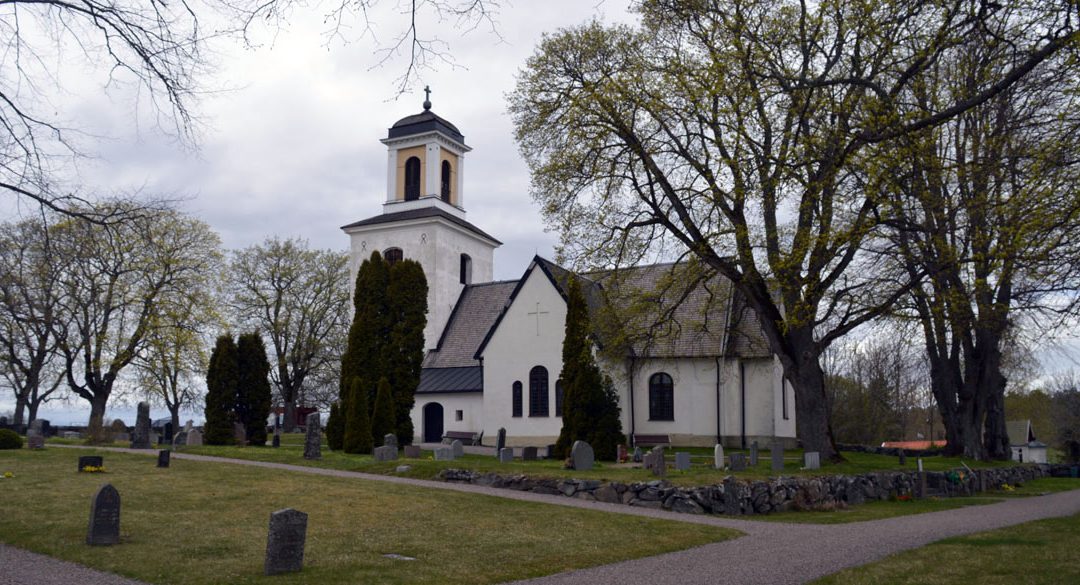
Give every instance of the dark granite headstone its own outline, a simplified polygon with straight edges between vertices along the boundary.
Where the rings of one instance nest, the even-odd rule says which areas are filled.
[[[759,454],[758,441],[753,441],[751,445],[750,452],[749,462],[750,466],[755,466],[758,464]]]
[[[746,455],[742,453],[734,453],[730,455],[730,465],[732,473],[733,472],[745,471],[747,466]]]
[[[87,467],[94,467],[98,468],[103,467],[103,456],[80,456],[78,462],[78,471],[81,472]]]
[[[527,446],[522,448],[522,457],[523,461],[534,461],[538,459],[538,451],[537,447],[531,446]]]
[[[505,447],[506,437],[506,432],[505,428],[499,428],[497,435],[496,448],[496,456]]]
[[[771,460],[771,470],[774,472],[782,472],[784,467],[784,451],[782,443],[776,441],[772,443],[770,448]]]
[[[417,445],[406,445],[403,449],[403,453],[404,457],[409,458],[420,458],[422,454],[421,448]]]
[[[112,545],[119,543],[120,507],[120,497],[116,489],[110,484],[103,484],[92,499],[89,524],[86,541],[87,545]]]
[[[273,512],[270,517],[264,569],[265,575],[274,575],[284,573],[302,571],[308,514],[290,508]]]
[[[304,455],[305,459],[321,459],[321,429],[320,416],[318,412],[313,412],[308,414],[305,421],[306,429]]]
[[[635,446],[632,457],[632,462],[642,462],[643,458],[643,454],[641,448]]]
[[[144,402],[139,402],[137,408],[137,418],[132,437],[131,444],[131,448],[136,449],[148,449],[152,448],[151,438],[150,434],[151,430],[150,425],[150,408],[148,403]]]
[[[691,460],[690,453],[686,452],[675,452],[675,469],[682,471],[686,471],[690,469],[691,464]]]
[[[272,448],[279,448],[281,439],[279,430],[276,428],[272,438]]]
[[[571,458],[573,469],[580,471],[584,471],[591,470],[593,466],[595,458],[593,449],[587,442],[579,440],[573,443],[571,450]]]
[[[163,440],[166,442],[171,443],[173,439],[174,435],[174,427],[171,422],[167,422],[164,426],[163,433]]]
[[[902,466],[906,466],[907,458],[905,450],[901,448],[899,451],[899,465]]]
[[[162,468],[168,468],[170,464],[171,451],[166,449],[167,450],[160,450],[158,454],[157,467]]]
[[[553,444],[549,444],[546,449],[546,455],[545,455],[547,459],[556,459],[556,446]]]

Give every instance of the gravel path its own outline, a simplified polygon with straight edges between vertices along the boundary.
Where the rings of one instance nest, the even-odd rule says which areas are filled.
[[[668,583],[689,584],[799,584],[846,568],[868,563],[900,551],[916,548],[944,538],[995,529],[1034,520],[1080,513],[1080,489],[1037,497],[1009,499],[1001,503],[842,525],[805,525],[743,520],[720,516],[700,516],[486,487],[266,462],[174,453],[172,458],[254,466],[327,476],[352,478],[486,495],[490,496],[732,528],[745,532],[745,537],[666,554],[575,571],[519,582],[541,585],[583,584],[654,585]],[[81,583],[127,585],[140,583],[0,544],[0,585]],[[156,451],[104,448],[114,451],[156,456]]]

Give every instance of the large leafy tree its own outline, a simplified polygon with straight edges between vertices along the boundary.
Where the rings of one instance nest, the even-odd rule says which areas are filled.
[[[207,444],[216,445],[229,444],[233,439],[233,424],[235,420],[235,408],[237,400],[237,389],[240,383],[240,375],[237,346],[231,334],[226,334],[219,337],[211,354],[206,375],[207,392],[205,398],[205,412],[204,439]]]
[[[326,250],[310,250],[304,240],[282,240],[275,237],[235,253],[230,264],[230,305],[240,325],[263,333],[269,341],[273,364],[271,376],[285,411],[285,431],[295,428],[295,407],[304,398],[311,379],[317,378],[320,371],[338,363],[344,336],[348,302],[348,275],[346,255]]]
[[[609,380],[607,384],[593,356],[593,345],[590,339],[592,331],[587,304],[577,278],[571,278],[567,288],[567,313],[562,351],[563,367],[559,377],[563,386],[563,424],[556,445],[556,452],[560,458],[568,456],[574,441],[581,440],[588,442],[600,459],[613,460],[617,457],[617,446],[626,442],[622,432],[617,399]]]
[[[533,173],[533,192],[553,225],[563,233],[563,252],[583,263],[615,265],[652,257],[691,254],[731,281],[761,321],[765,337],[795,389],[799,436],[806,448],[838,459],[829,424],[820,355],[832,342],[890,309],[907,288],[898,275],[884,272],[869,245],[881,238],[887,215],[879,195],[865,187],[880,169],[869,147],[939,124],[992,98],[1078,38],[1073,3],[1053,2],[1007,10],[981,3],[841,2],[798,3],[792,0],[643,0],[637,4],[643,22],[640,28],[587,25],[547,37],[526,66],[510,99],[519,143]],[[1003,72],[984,79],[957,100],[918,116],[898,116],[905,94],[924,81],[935,64],[962,50],[960,40],[980,27],[991,27],[1028,55]]]
[[[235,411],[236,420],[244,425],[248,442],[253,445],[265,445],[267,420],[271,410],[272,397],[269,377],[271,368],[267,358],[266,348],[259,333],[247,333],[239,336],[237,343],[237,355],[238,375]]]

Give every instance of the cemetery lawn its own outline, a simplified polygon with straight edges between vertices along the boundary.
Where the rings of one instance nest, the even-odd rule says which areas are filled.
[[[492,583],[532,577],[677,550],[736,537],[737,531],[702,525],[652,519],[437,490],[234,465],[173,459],[169,469],[155,468],[157,458],[111,451],[57,449],[0,451],[0,477],[9,470],[15,477],[0,479],[0,542],[153,583],[215,584],[220,583]],[[291,507],[309,514],[304,572],[270,578],[262,576],[269,513]],[[92,495],[106,481],[121,494],[121,544],[109,547],[91,547],[84,544]],[[104,456],[105,474],[77,473],[77,457],[92,454]],[[389,552],[415,558],[414,562],[383,557]]]
[[[959,537],[944,539],[921,548],[896,554],[871,564],[846,570],[813,582],[818,585],[938,584],[975,583],[982,585],[1009,585],[1019,583],[1030,585],[1080,583],[1080,565],[1075,554],[1080,547],[1080,514],[1069,517],[1041,520],[1001,529]]]
[[[303,435],[283,435],[281,448],[255,447],[212,446],[182,447],[179,452],[242,459],[274,462],[425,479],[435,479],[440,470],[451,468],[503,474],[523,474],[538,478],[565,478],[592,479],[627,483],[651,481],[657,478],[638,464],[616,464],[598,461],[593,470],[581,472],[564,468],[562,460],[523,461],[519,458],[512,463],[499,463],[494,456],[467,455],[454,461],[434,461],[430,451],[425,451],[420,459],[401,459],[389,462],[377,462],[370,456],[330,451],[324,441],[321,460],[310,461],[302,459]],[[673,485],[688,487],[720,483],[728,476],[751,480],[775,477],[770,468],[769,451],[761,450],[758,465],[737,473],[713,468],[712,449],[676,447],[668,450],[668,472],[665,479]],[[896,457],[854,452],[844,452],[847,461],[837,464],[824,463],[819,471],[801,470],[803,451],[787,450],[783,476],[814,476],[838,474],[858,474],[889,470],[916,470],[915,458],[909,458],[906,466],[900,466]],[[962,467],[960,457],[924,457],[924,469],[928,471],[944,471]],[[689,451],[692,456],[692,468],[686,472],[673,469],[675,451]],[[1010,462],[983,462],[963,461],[973,468],[1012,466]],[[411,465],[411,471],[399,474],[394,470],[401,464]],[[726,450],[726,454],[749,452],[741,450]]]

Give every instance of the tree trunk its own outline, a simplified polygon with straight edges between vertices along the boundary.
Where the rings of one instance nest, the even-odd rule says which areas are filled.
[[[179,417],[180,403],[167,403],[167,407],[170,413],[172,427],[174,433],[179,432],[180,426]]]
[[[284,413],[283,430],[286,434],[294,431],[296,427],[296,406],[293,400],[287,400],[283,398]]]
[[[17,395],[16,396],[16,405],[12,424],[17,425],[23,424],[24,414],[27,405],[25,399]],[[31,412],[31,422],[33,419],[33,412]]]
[[[815,451],[819,453],[822,460],[842,461],[835,444],[829,419],[828,403],[825,390],[824,373],[820,366],[819,358],[811,331],[807,330],[798,330],[788,336],[796,361],[793,368],[785,366],[785,376],[793,385],[795,392],[797,434],[805,451]],[[784,363],[790,360],[782,358],[780,362]]]
[[[104,425],[103,425],[108,395],[107,393],[97,392],[89,400],[91,407],[91,411],[88,423],[87,434],[91,441],[98,441],[104,439]]]

